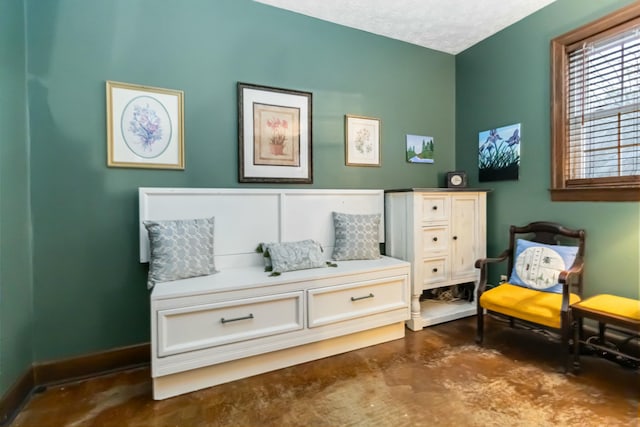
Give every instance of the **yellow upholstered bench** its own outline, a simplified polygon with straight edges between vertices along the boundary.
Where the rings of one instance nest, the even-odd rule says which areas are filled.
[[[605,336],[607,328],[612,329],[612,325],[620,328],[615,330],[632,338],[640,338],[640,300],[605,294],[600,294],[572,304],[571,309],[573,317],[576,322],[576,326],[574,330],[574,371],[579,370],[580,366],[579,357],[581,345],[587,345],[601,351],[625,358],[636,363],[640,363],[640,358],[634,356],[624,352],[607,342]],[[598,336],[585,339],[583,324],[584,317],[598,321]]]

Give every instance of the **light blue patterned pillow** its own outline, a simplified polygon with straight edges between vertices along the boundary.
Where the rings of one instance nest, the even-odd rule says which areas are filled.
[[[562,285],[559,284],[558,279],[559,273],[570,268],[574,262],[579,248],[575,246],[550,245],[529,241],[517,238],[513,269],[509,281],[509,283],[542,291],[556,293],[562,293]]]
[[[378,239],[379,235],[380,214],[349,214],[333,212],[335,239],[335,244],[333,254],[333,260],[357,260],[376,259],[380,258],[380,252]]]
[[[321,246],[316,240],[306,240],[293,242],[271,243],[263,244],[264,250],[268,252],[272,267],[272,271],[277,274],[289,271],[323,267],[327,265],[323,255],[323,250]]]
[[[150,258],[148,280],[147,284],[149,289],[156,283],[212,274],[216,273],[214,261],[214,217],[203,219],[181,220],[143,221],[148,233],[150,244]]]

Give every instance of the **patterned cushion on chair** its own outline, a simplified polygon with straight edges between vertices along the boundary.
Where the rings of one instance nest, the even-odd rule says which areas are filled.
[[[558,283],[558,277],[561,272],[570,268],[574,262],[579,248],[575,246],[550,245],[529,241],[522,239],[517,239],[517,243],[514,257],[515,259],[509,283],[547,292],[562,293],[562,285]]]

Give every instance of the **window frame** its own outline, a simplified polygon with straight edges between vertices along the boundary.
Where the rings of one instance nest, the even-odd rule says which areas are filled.
[[[551,40],[551,185],[550,192],[552,201],[640,201],[640,176],[624,177],[616,177],[599,180],[595,183],[587,179],[582,181],[580,185],[567,185],[567,178],[565,174],[566,153],[569,141],[567,135],[567,106],[568,84],[567,80],[568,60],[568,50],[576,43],[609,32],[613,29],[624,27],[626,23],[640,17],[640,3],[635,2],[630,5]]]

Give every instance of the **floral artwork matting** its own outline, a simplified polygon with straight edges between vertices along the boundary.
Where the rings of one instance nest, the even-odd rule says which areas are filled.
[[[239,182],[282,183],[312,183],[312,93],[238,82],[238,139],[239,161]]]
[[[106,81],[107,121],[107,166],[114,167],[172,169],[184,169],[183,91],[110,81]]]
[[[381,166],[380,145],[380,119],[368,117],[352,115],[345,115],[345,154],[347,166]]]

